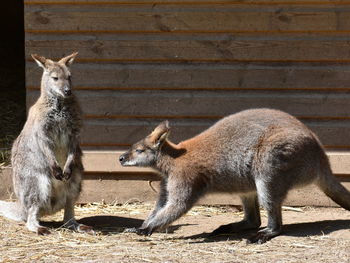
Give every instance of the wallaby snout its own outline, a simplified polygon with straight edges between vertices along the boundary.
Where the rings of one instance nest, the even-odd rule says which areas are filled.
[[[127,153],[128,152],[125,153],[121,155],[120,154],[119,161],[122,166],[124,166],[124,165],[127,160],[127,155],[126,157]]]
[[[69,88],[71,87],[65,86],[63,90],[65,96],[70,96],[72,93],[71,89]]]

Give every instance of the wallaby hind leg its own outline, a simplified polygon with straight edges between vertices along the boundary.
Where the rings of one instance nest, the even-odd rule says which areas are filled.
[[[253,194],[245,195],[241,196],[242,203],[243,205],[244,215],[244,219],[241,221],[220,226],[220,227],[213,231],[210,235],[213,236],[221,234],[233,233],[251,229],[258,229],[261,223],[260,216],[259,205],[256,192]]]
[[[78,232],[85,232],[93,234],[94,232],[92,227],[82,224],[78,223],[75,218],[74,210],[74,206],[75,202],[71,199],[67,199],[67,201],[64,210],[64,218],[63,220],[65,229],[66,228],[71,229]]]
[[[28,210],[28,213],[26,225],[29,230],[33,232],[35,232],[40,235],[47,235],[51,233],[47,228],[40,225],[39,222],[38,217],[39,219],[39,208],[36,206],[32,205]]]
[[[268,216],[268,222],[267,227],[263,229],[258,231],[257,234],[252,237],[248,242],[261,244],[280,234],[282,230],[282,214],[281,210],[282,204],[285,194],[281,192],[277,194],[278,190],[271,187],[269,183],[260,180],[256,182],[257,190],[259,201],[263,207],[266,211]]]

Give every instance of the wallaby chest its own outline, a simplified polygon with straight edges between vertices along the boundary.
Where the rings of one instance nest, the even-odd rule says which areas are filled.
[[[50,107],[46,114],[45,126],[48,136],[60,166],[63,166],[67,157],[69,146],[76,137],[79,132],[80,124],[79,126],[80,120],[78,114],[75,109],[74,105],[65,103],[58,101],[54,101],[50,106]]]

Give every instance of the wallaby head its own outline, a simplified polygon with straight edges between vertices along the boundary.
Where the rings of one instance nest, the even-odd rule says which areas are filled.
[[[32,53],[32,57],[40,67],[44,69],[41,83],[41,92],[44,94],[48,94],[57,97],[57,96],[65,98],[71,96],[72,92],[71,91],[71,77],[70,68],[78,52],[72,54],[61,59],[57,62],[51,60],[41,56]]]
[[[159,152],[170,132],[170,129],[168,121],[164,121],[157,126],[147,137],[131,146],[131,147],[128,151],[121,155],[119,159],[120,163],[124,166],[137,166],[146,167],[153,166],[155,163]]]

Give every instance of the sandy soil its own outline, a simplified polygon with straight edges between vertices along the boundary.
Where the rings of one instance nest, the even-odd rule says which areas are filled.
[[[82,223],[93,225],[97,231],[95,235],[73,232],[59,227],[62,213],[42,219],[51,228],[52,234],[48,236],[38,236],[27,231],[24,225],[0,218],[0,262],[209,262],[328,262],[350,262],[350,212],[340,208],[316,208],[304,207],[294,211],[287,208],[283,210],[284,224],[284,233],[268,242],[262,245],[246,244],[246,239],[251,236],[253,232],[208,238],[207,234],[222,224],[226,224],[241,219],[242,214],[236,207],[195,207],[188,214],[177,221],[169,228],[167,233],[155,233],[150,237],[143,237],[130,233],[122,233],[126,227],[139,226],[152,207],[151,205],[130,204],[121,206],[95,204],[76,207],[77,217]],[[266,216],[262,210],[263,225],[266,225]]]

